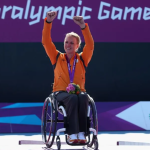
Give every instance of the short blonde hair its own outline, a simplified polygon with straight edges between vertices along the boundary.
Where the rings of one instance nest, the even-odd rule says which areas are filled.
[[[77,45],[78,43],[80,48],[81,43],[81,39],[79,35],[78,34],[74,32],[69,32],[71,33],[67,33],[66,36],[67,37],[68,36],[72,36],[76,38],[77,40]]]

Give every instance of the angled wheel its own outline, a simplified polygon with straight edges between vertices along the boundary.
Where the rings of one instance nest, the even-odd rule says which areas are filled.
[[[98,140],[96,139],[94,139],[94,150],[98,150]]]
[[[60,138],[61,137],[57,136],[56,141],[57,149],[60,150],[61,148],[61,143]]]
[[[96,131],[97,133],[98,131],[98,125],[97,112],[95,104],[92,98],[90,98],[90,114],[91,124],[91,128],[95,129]],[[91,141],[87,146],[90,147],[92,147],[93,143],[94,145],[95,140],[95,136],[93,133]],[[97,137],[96,138],[97,140]]]
[[[44,143],[45,143],[48,148],[50,148],[53,144],[55,137],[56,132],[57,120],[57,114],[58,116],[56,105],[56,100],[54,100],[54,101],[53,100],[53,99],[49,97],[47,98],[46,99],[43,106],[42,114],[42,118],[41,121],[42,119],[41,125],[42,139]],[[52,102],[52,100],[55,103],[53,104]]]

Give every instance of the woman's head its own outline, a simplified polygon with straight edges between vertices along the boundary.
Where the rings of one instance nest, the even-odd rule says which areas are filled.
[[[80,47],[81,41],[81,39],[79,35],[73,32],[69,32],[71,33],[67,33],[64,41],[64,47],[65,51],[67,54],[71,54],[77,52],[79,47]]]

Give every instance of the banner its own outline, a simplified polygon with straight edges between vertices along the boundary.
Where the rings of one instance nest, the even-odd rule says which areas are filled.
[[[83,16],[86,23],[88,23],[93,37],[95,42],[150,42],[149,34],[150,34],[149,26],[150,26],[150,0],[140,0],[134,1],[128,0],[124,1],[116,0],[98,0],[94,1],[84,0],[75,0],[77,1],[64,0],[66,1],[58,0],[53,1],[47,0],[42,1],[38,0],[9,0],[5,1],[0,1],[0,42],[41,42],[42,36],[42,31],[44,20],[48,11],[57,11],[58,13],[57,18],[54,20],[52,30],[52,36],[53,42],[63,42],[66,33],[73,31],[78,33],[83,39],[79,26],[75,24],[72,20],[73,16]]]
[[[98,121],[98,131],[143,131],[150,130],[150,121],[149,116],[150,112],[149,105],[150,107],[150,102],[96,102],[97,115]],[[44,103],[0,103],[0,132],[3,133],[31,133],[35,132],[40,133],[41,131],[41,122],[42,108]],[[57,125],[58,129],[63,128],[63,124],[58,123]],[[58,119],[63,119],[63,117],[60,113]]]

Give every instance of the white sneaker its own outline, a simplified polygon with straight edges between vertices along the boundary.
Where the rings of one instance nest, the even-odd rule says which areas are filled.
[[[71,144],[78,143],[78,141],[77,134],[71,134],[73,135],[68,135],[68,142]]]
[[[86,143],[87,142],[86,138],[84,134],[84,132],[79,132],[78,135],[78,142],[82,144]]]

